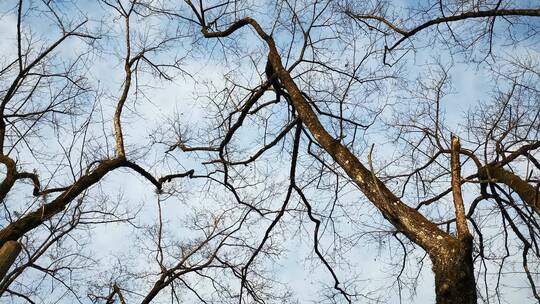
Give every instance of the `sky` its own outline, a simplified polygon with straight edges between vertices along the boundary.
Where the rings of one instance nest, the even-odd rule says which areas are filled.
[[[164,162],[159,161],[167,147],[163,144],[151,149],[141,143],[149,143],[158,130],[165,128],[170,134],[170,126],[163,123],[177,112],[184,126],[192,127],[196,137],[205,138],[204,127],[197,131],[197,127],[212,122],[208,117],[208,109],[198,96],[205,93],[206,85],[212,84],[219,90],[227,84],[224,76],[229,72],[246,83],[255,84],[260,81],[244,56],[242,64],[227,61],[219,53],[219,44],[213,50],[197,49],[189,54],[182,67],[188,73],[179,75],[172,81],[157,80],[150,74],[142,74],[137,78],[145,95],[131,95],[122,118],[127,127],[124,132],[127,149],[136,148],[134,158],[149,152],[144,158],[136,159],[144,166],[157,175],[166,170],[182,172],[192,168],[203,170],[198,158],[177,151]],[[314,257],[310,242],[313,225],[309,222],[303,227],[294,224],[298,219],[287,215],[284,220],[293,224],[284,228],[285,236],[275,238],[280,240],[285,251],[274,261],[264,262],[267,269],[271,269],[277,279],[293,290],[299,303],[318,302],[321,296],[321,285],[331,286],[333,282],[330,275]],[[88,15],[90,27],[101,27],[108,33],[99,41],[85,65],[87,78],[102,92],[97,98],[105,116],[111,115],[123,78],[122,64],[118,57],[124,51],[121,42],[122,23],[100,7],[85,2],[77,6]],[[352,235],[358,244],[343,255],[352,265],[336,266],[339,278],[351,278],[353,273],[359,274],[359,291],[378,296],[385,296],[387,303],[398,303],[397,286],[389,287],[396,270],[389,265],[400,261],[401,256],[394,250],[397,243],[378,244],[363,236],[355,235],[355,230],[345,225],[341,233]],[[86,250],[96,262],[93,273],[104,275],[95,280],[107,279],[118,259],[123,259],[135,269],[156,268],[156,264],[147,264],[153,258],[142,248],[150,242],[148,236],[134,233],[133,227],[123,222],[92,226],[91,230],[80,234],[90,236]],[[129,210],[136,214],[135,223],[142,226],[155,224],[158,217],[157,206],[158,196],[147,180],[123,168],[107,176],[99,185],[107,197],[101,198],[107,202],[118,202],[121,210]],[[203,181],[181,181],[176,184],[183,190],[181,197],[162,200],[162,214],[167,232],[179,239],[191,239],[194,233],[182,224],[199,209],[212,208],[223,199],[230,199],[218,208],[233,205],[230,195],[210,192]],[[490,81],[485,70],[475,65],[454,61],[451,70],[452,87],[455,93],[444,98],[441,106],[451,129],[462,131],[463,114],[474,104],[483,99],[489,91]],[[12,58],[17,55],[14,47],[16,23],[15,11],[11,10],[0,16],[0,52],[1,58]],[[443,51],[425,48],[409,56],[405,68],[411,80],[425,71],[425,62],[437,57],[446,62],[451,61]],[[358,192],[351,191],[340,199],[349,204],[361,204],[362,208],[355,216],[363,223],[375,220],[374,229],[386,225],[383,220]],[[434,303],[433,277],[427,257],[420,273],[414,303]],[[52,30],[51,22],[41,16],[24,16],[24,30],[31,30],[44,41],[57,37],[59,33]],[[381,137],[380,126],[375,126],[376,131],[368,133],[364,140],[377,143],[376,163],[396,153],[384,147],[388,140]],[[68,57],[89,48],[81,39],[68,39],[58,56]],[[241,129],[235,144],[248,146],[246,155],[255,150],[252,141],[262,130]],[[264,49],[250,34],[244,34],[241,49],[255,54]],[[191,46],[187,38],[185,44],[152,57],[159,61],[174,55],[184,55]],[[508,289],[507,301],[511,303],[529,297],[527,289]],[[42,142],[51,152],[59,148],[53,131],[49,130]],[[407,275],[415,275],[416,264],[423,255],[418,248],[408,262]],[[30,167],[35,166],[39,173],[45,170],[46,164],[32,163],[32,156],[22,151],[21,156]],[[326,235],[320,239],[325,249],[331,251],[331,236]],[[511,277],[507,285],[523,285],[524,279]],[[276,167],[282,169],[281,179],[288,174],[288,165],[286,161]],[[36,280],[38,275],[31,272],[20,279],[29,282]],[[146,33],[152,38],[167,21],[161,21],[154,25],[158,31]],[[14,0],[0,4],[2,12],[15,5]],[[105,118],[106,133],[110,134],[113,125],[109,118]],[[283,193],[278,193],[271,206],[278,207]],[[42,294],[41,300],[47,304],[54,297]],[[144,28],[147,24],[134,24],[134,32]],[[399,102],[401,96],[390,96],[390,102]],[[71,303],[67,296],[59,303]],[[406,292],[403,303],[410,303]],[[105,23],[96,22],[101,18],[107,18]],[[32,207],[38,206],[40,202],[34,200]],[[69,180],[67,174],[59,180]],[[282,41],[286,41],[287,34],[283,34]],[[109,154],[113,152],[110,140]],[[371,303],[365,299],[358,303]],[[27,206],[13,205],[19,209]],[[370,230],[366,225],[360,230]],[[266,226],[254,226],[261,230]],[[91,303],[86,299],[82,303]]]

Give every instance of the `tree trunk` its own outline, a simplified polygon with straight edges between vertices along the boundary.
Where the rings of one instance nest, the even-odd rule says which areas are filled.
[[[453,244],[439,250],[435,253],[430,254],[433,265],[433,270],[435,274],[436,304],[477,304],[477,299],[476,288],[472,255],[472,238],[467,239],[457,242],[457,244]]]
[[[275,43],[270,35],[266,34],[262,28],[254,19],[247,17],[234,23],[224,31],[218,32],[210,32],[208,27],[203,27],[202,32],[206,38],[226,37],[246,25],[250,25],[255,31],[267,44],[269,48],[268,60],[286,92],[290,101],[302,122],[320,145],[340,166],[366,196],[398,230],[429,253],[433,262],[436,282],[437,304],[455,303],[476,304],[476,290],[472,258],[472,237],[468,233],[457,238],[442,230],[418,211],[403,202],[370,170],[343,144],[326,130],[303,93],[298,87],[289,72],[283,65]],[[460,212],[457,216],[464,218],[464,212]],[[466,223],[460,225],[465,231]]]
[[[21,249],[21,245],[16,241],[7,241],[0,249],[0,280],[2,280],[17,257]]]

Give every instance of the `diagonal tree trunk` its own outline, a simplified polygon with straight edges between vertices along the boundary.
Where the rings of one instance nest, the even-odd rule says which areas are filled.
[[[432,261],[435,279],[437,303],[441,304],[452,303],[461,303],[468,304],[477,302],[475,281],[473,269],[472,254],[472,238],[466,227],[465,216],[459,183],[459,160],[454,159],[454,173],[457,177],[454,194],[456,209],[456,216],[458,224],[458,239],[440,229],[416,210],[401,202],[371,171],[366,168],[351,151],[328,133],[309,104],[306,100],[288,72],[283,66],[276,48],[270,39],[270,52],[269,59],[276,69],[276,73],[291,97],[292,102],[299,116],[321,146],[325,149],[360,188],[367,197],[397,229],[428,252]],[[459,142],[458,143],[454,154],[458,156]]]
[[[396,196],[343,144],[329,134],[308,102],[288,71],[284,67],[274,41],[272,37],[268,35],[254,19],[248,17],[237,21],[228,28],[220,32],[211,32],[208,27],[203,26],[202,33],[207,38],[227,37],[244,26],[251,26],[269,48],[268,60],[279,80],[289,95],[288,99],[292,104],[302,122],[320,145],[341,167],[379,211],[402,233],[425,250],[429,255],[433,264],[433,270],[435,274],[435,287],[437,303],[441,304],[452,303],[475,304],[477,300],[472,258],[472,238],[467,229],[465,216],[459,183],[459,160],[457,156],[453,157],[454,177],[453,181],[459,188],[454,190],[454,198],[456,209],[456,220],[460,223],[457,238],[442,230],[418,211],[404,203]],[[453,149],[453,153],[458,155],[459,147],[459,140]]]
[[[404,203],[391,192],[371,171],[366,168],[352,152],[327,132],[318,119],[315,113],[298,88],[290,75],[282,65],[277,50],[269,43],[271,49],[269,59],[276,68],[278,75],[284,86],[291,96],[291,100],[299,116],[321,146],[326,150],[357,185],[366,196],[396,228],[414,242],[420,246],[430,255],[435,275],[435,284],[437,304],[456,303],[470,304],[477,303],[476,289],[472,258],[472,236],[468,232],[461,194],[459,176],[459,141],[454,149],[453,176],[455,209],[458,226],[458,239],[443,231],[417,211]],[[457,139],[453,139],[454,146]]]

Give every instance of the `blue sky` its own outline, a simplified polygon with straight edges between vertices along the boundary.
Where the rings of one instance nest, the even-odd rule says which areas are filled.
[[[189,56],[182,67],[194,77],[178,75],[173,81],[161,81],[148,74],[142,74],[139,79],[146,97],[131,95],[123,115],[126,149],[136,148],[142,153],[148,146],[152,135],[160,128],[170,128],[163,122],[174,113],[179,113],[183,125],[192,127],[194,139],[207,136],[209,131],[199,127],[212,123],[203,100],[196,97],[205,93],[205,84],[211,83],[219,90],[227,85],[226,74],[244,84],[254,86],[260,81],[248,58],[243,56],[241,63],[228,62],[216,51],[212,57],[202,47]],[[354,273],[359,275],[358,289],[370,295],[386,297],[387,303],[397,303],[397,287],[391,287],[395,269],[389,265],[400,261],[400,254],[393,251],[397,244],[390,239],[387,244],[379,244],[359,235],[362,231],[374,230],[389,226],[372,206],[367,203],[361,194],[351,190],[339,200],[349,207],[359,205],[357,217],[360,227],[357,231],[344,222],[338,227],[344,235],[351,235],[359,243],[342,256],[353,265],[336,266],[337,273],[343,281]],[[284,254],[274,261],[263,262],[266,269],[272,269],[278,279],[293,290],[300,303],[320,300],[322,285],[332,286],[331,276],[314,257],[311,245],[312,224],[306,221],[305,227],[298,225],[298,217],[285,216],[284,221],[290,225],[282,228],[286,236],[274,236],[283,243]],[[87,75],[92,84],[102,91],[99,102],[106,116],[111,115],[122,84],[123,70],[118,54],[122,54],[123,48],[121,41],[122,23],[103,12],[103,7],[89,5],[85,2],[78,7],[89,15],[90,27],[104,27],[110,34],[99,42],[104,51],[90,56]],[[94,274],[110,272],[116,261],[116,256],[129,260],[134,269],[157,268],[143,245],[150,242],[147,236],[134,233],[134,229],[126,224],[95,225],[90,232],[90,243],[85,249],[97,262],[93,270]],[[219,210],[235,204],[223,190],[210,190],[202,181],[181,181],[176,184],[185,194],[162,201],[164,221],[169,221],[165,230],[175,238],[189,240],[193,233],[182,224],[198,210],[212,209],[219,203]],[[491,81],[487,76],[486,67],[462,63],[455,60],[450,72],[454,94],[445,97],[441,105],[449,127],[458,134],[462,134],[463,114],[475,104],[489,96]],[[135,222],[140,225],[153,225],[158,217],[156,205],[158,196],[146,180],[126,170],[120,170],[107,176],[101,184],[109,202],[119,201],[122,209],[138,211]],[[193,168],[203,170],[197,156],[176,151],[163,162],[159,161],[167,147],[158,145],[139,161],[153,173],[160,174],[175,170],[182,171]],[[407,54],[405,67],[410,81],[426,72],[425,63],[437,58],[446,63],[451,61],[447,52],[437,49],[423,48],[417,54]],[[16,56],[14,45],[16,17],[14,10],[0,17],[0,52],[2,59]],[[364,137],[365,146],[376,143],[375,164],[381,164],[396,154],[383,132],[385,125],[376,125]],[[434,303],[433,273],[426,257],[416,292],[415,303]],[[257,149],[253,141],[261,131],[252,123],[241,129],[234,142],[246,150],[243,155],[248,155]],[[260,61],[258,65],[261,72],[264,66],[264,47],[250,33],[238,33],[243,39],[242,47]],[[23,24],[45,40],[56,38],[58,33],[50,31],[49,23],[38,17],[28,17]],[[78,39],[69,39],[59,55],[66,57],[88,47]],[[507,300],[512,303],[528,296],[528,289],[508,289]],[[174,54],[184,54],[190,47],[188,38],[183,49],[174,49],[156,56],[158,60],[166,60]],[[287,159],[275,161],[273,171],[283,170],[278,179],[281,183],[288,173]],[[408,262],[407,274],[414,276],[417,262],[423,254],[419,248]],[[47,171],[27,154],[21,153],[29,169],[35,167],[42,174]],[[331,252],[332,236],[327,234],[321,238],[322,248]],[[314,200],[320,203],[322,209],[330,198],[313,191]],[[389,103],[402,102],[402,90],[387,97]],[[52,151],[59,148],[56,139],[52,136],[44,140]],[[509,276],[508,285],[523,285],[524,281],[521,277]],[[110,134],[112,130],[111,118],[106,118],[105,133]],[[0,9],[15,6],[15,1],[0,4]],[[103,25],[95,21],[104,16],[108,19]],[[20,280],[33,280],[35,275],[31,273]],[[401,84],[389,82],[388,89],[396,88]],[[134,24],[134,32],[148,24]],[[276,199],[271,205],[277,208],[281,199]],[[288,35],[283,35],[279,40],[285,44]],[[507,52],[520,52],[509,46]],[[361,159],[366,159],[367,153],[364,148]],[[156,21],[158,26],[165,25],[166,21]],[[69,297],[63,300],[66,304],[71,302]],[[283,112],[274,115],[283,118]],[[41,299],[47,303],[47,294]],[[344,57],[335,61],[345,61]],[[247,192],[246,196],[256,194]],[[281,198],[282,192],[275,196]]]

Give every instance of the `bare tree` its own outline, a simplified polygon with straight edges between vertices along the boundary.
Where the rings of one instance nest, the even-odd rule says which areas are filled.
[[[477,128],[483,128],[485,139],[470,149],[462,147],[458,138],[449,134],[459,132],[458,128],[443,127],[443,115],[439,110],[441,99],[448,93],[446,71],[434,86],[418,86],[407,101],[391,100],[390,80],[404,79],[407,51],[422,52],[422,47],[406,44],[421,41],[419,33],[431,35],[427,42],[448,50],[450,58],[463,58],[482,67],[499,64],[500,57],[496,52],[501,42],[499,36],[510,39],[517,47],[524,39],[538,44],[535,27],[540,11],[537,7],[520,6],[511,2],[482,3],[438,2],[421,7],[404,8],[406,14],[399,16],[400,10],[378,1],[359,4],[318,1],[299,2],[279,1],[260,14],[255,4],[244,2],[187,3],[193,14],[185,17],[199,26],[204,37],[217,40],[227,55],[236,53],[244,47],[235,45],[243,40],[260,42],[267,55],[252,57],[253,66],[260,71],[261,82],[252,89],[247,89],[253,81],[237,80],[221,95],[211,97],[223,111],[230,103],[234,109],[227,115],[220,114],[216,125],[224,129],[221,134],[207,140],[217,144],[190,146],[184,136],[175,146],[186,152],[203,151],[215,156],[211,164],[219,164],[226,184],[237,178],[238,168],[262,160],[265,153],[284,141],[298,123],[291,152],[289,184],[283,204],[261,240],[260,247],[267,243],[275,226],[281,222],[293,195],[298,197],[315,226],[313,239],[314,251],[333,278],[335,290],[349,303],[364,295],[348,291],[319,246],[321,220],[315,216],[303,185],[298,185],[297,168],[300,154],[321,162],[320,180],[330,173],[353,183],[395,229],[390,235],[402,234],[429,254],[435,276],[436,303],[476,303],[479,297],[475,275],[475,262],[486,259],[483,233],[477,222],[489,218],[474,212],[479,201],[486,199],[495,203],[504,223],[506,244],[517,240],[522,251],[523,273],[527,278],[533,295],[538,301],[535,273],[530,271],[530,256],[537,262],[536,236],[538,232],[536,207],[538,202],[537,169],[528,165],[522,178],[516,171],[524,169],[522,159],[527,156],[532,164],[537,162],[533,152],[538,148],[538,90],[535,84],[512,83],[533,96],[528,101],[519,96],[516,101],[529,115],[515,114],[525,123],[519,123],[510,118],[506,124],[501,119],[508,116],[506,105],[496,107],[496,112],[485,115],[501,117],[492,122],[473,114],[466,130],[472,136],[482,138]],[[403,120],[387,126],[402,134],[407,132],[421,138],[415,143],[404,141],[413,151],[412,156],[428,159],[410,174],[385,178],[374,171],[370,152],[363,162],[358,133],[373,127],[385,107],[399,109],[399,102],[418,102],[415,97],[435,100],[407,124]],[[386,181],[402,181],[404,190],[412,177],[426,188],[431,183],[446,181],[448,188],[415,207],[405,202],[412,196],[398,195]],[[259,148],[243,160],[236,160],[243,151],[230,146],[235,133],[247,125],[256,125],[258,120],[264,127]],[[445,211],[445,196],[451,193],[453,197],[452,211],[439,220],[433,210],[421,213],[420,206],[437,205],[438,214]],[[473,160],[477,167],[474,174],[463,180],[460,155]],[[462,195],[462,184],[471,182],[479,185],[477,198]],[[537,79],[537,65],[529,63],[511,72],[526,73]],[[175,16],[175,8],[153,7],[154,11]],[[502,142],[508,135],[521,133],[507,145]],[[300,153],[302,140],[307,141],[307,153]],[[277,113],[282,117],[281,124],[269,117]],[[378,106],[365,105],[376,98],[380,99]],[[275,93],[275,99],[265,100],[268,91]],[[507,29],[509,35],[499,34],[499,26]],[[441,155],[447,156],[445,163],[436,158]],[[244,97],[236,97],[239,90],[245,91]],[[483,157],[475,154],[484,146]],[[490,103],[501,104],[502,96]],[[522,204],[518,204],[513,193],[517,193]],[[435,96],[428,96],[426,90],[434,91]],[[489,294],[480,295],[489,302]],[[244,270],[250,266],[253,257],[246,264]],[[332,159],[326,159],[321,150]],[[521,232],[528,229],[527,237]],[[430,172],[426,178],[422,171]],[[513,255],[506,245],[508,255]]]
[[[516,1],[439,1],[398,6],[382,1],[104,1],[91,8],[75,3],[17,1],[3,7],[7,15],[16,17],[12,51],[1,67],[0,146],[6,174],[0,188],[3,205],[3,227],[0,231],[1,296],[32,303],[71,299],[104,303],[211,302],[265,303],[294,301],[294,293],[273,278],[275,273],[267,267],[284,254],[286,240],[306,234],[312,255],[327,275],[328,289],[323,289],[320,300],[332,303],[384,302],[393,296],[385,290],[395,290],[401,302],[404,290],[413,299],[426,256],[431,261],[437,304],[506,301],[504,279],[519,277],[527,282],[527,293],[533,301],[540,301],[537,284],[540,250],[538,155],[540,122],[538,53],[531,46],[538,45],[539,7]],[[131,226],[137,235],[135,246],[148,257],[143,265],[131,265],[123,258],[103,272],[90,272],[96,265],[83,240],[62,248],[64,240],[91,239],[94,227],[108,227],[112,222]],[[151,88],[181,76],[191,79],[196,87],[195,102],[204,106],[205,116],[192,122],[178,110],[144,139],[136,135],[150,123],[141,107],[158,99]],[[110,200],[111,172],[132,173],[153,185],[156,203],[149,209],[156,217],[149,221],[122,199]],[[353,254],[374,243],[389,250],[393,278],[383,287],[364,286]],[[452,102],[454,70],[469,65],[490,77],[491,92],[476,92],[461,118],[446,103]],[[190,73],[183,59],[206,60],[223,68],[222,82],[208,81],[204,72]],[[117,59],[105,69],[122,73],[118,86],[105,74],[91,75],[95,61]],[[35,33],[37,14],[45,14],[60,38]],[[33,270],[63,286],[44,295],[44,279],[27,281]],[[84,289],[84,273],[99,273],[99,279]],[[65,44],[73,40],[83,46],[66,55]],[[174,209],[182,212],[183,221],[170,221]],[[181,178],[189,178],[189,190],[182,189]],[[183,202],[182,207],[170,208],[170,201]],[[31,200],[25,182],[33,187]],[[205,204],[193,202],[203,195]]]
[[[32,303],[91,301],[104,303],[153,302],[168,293],[174,303],[193,298],[203,302],[219,300],[234,301],[235,291],[225,282],[237,279],[238,271],[233,259],[227,258],[233,249],[239,257],[245,246],[237,234],[245,235],[251,213],[228,203],[204,212],[204,206],[194,202],[182,215],[183,221],[168,222],[171,218],[162,212],[162,202],[187,202],[187,193],[176,180],[187,178],[200,181],[200,190],[219,187],[210,174],[196,175],[193,169],[184,169],[181,164],[171,168],[162,160],[168,156],[153,142],[129,142],[127,133],[142,141],[149,139],[135,135],[141,122],[125,123],[126,111],[137,114],[137,105],[153,100],[145,95],[155,83],[187,75],[182,62],[190,49],[174,49],[191,38],[191,33],[181,25],[168,22],[163,16],[154,14],[137,1],[101,1],[90,3],[21,0],[4,3],[0,6],[12,37],[2,58],[0,74],[0,160],[5,167],[0,193],[3,208],[0,235],[0,293],[2,299]],[[122,246],[146,253],[135,258],[148,262],[143,269],[119,256],[117,263],[106,264],[92,253],[95,228],[110,229],[111,225],[123,225],[131,228],[137,237]],[[151,201],[157,218],[148,223],[149,214],[143,214],[144,206],[116,196],[110,190],[119,184],[110,174],[117,171],[142,177],[150,194],[157,198],[157,206]],[[267,286],[267,275],[261,274],[261,279],[246,284],[246,291],[262,299],[288,295],[281,286]],[[170,235],[179,224],[183,227],[185,235]],[[150,156],[157,149],[163,155],[157,159]],[[114,76],[117,70],[122,76],[118,86]],[[118,60],[101,66],[95,66],[108,60]],[[158,177],[156,171],[168,172]]]

